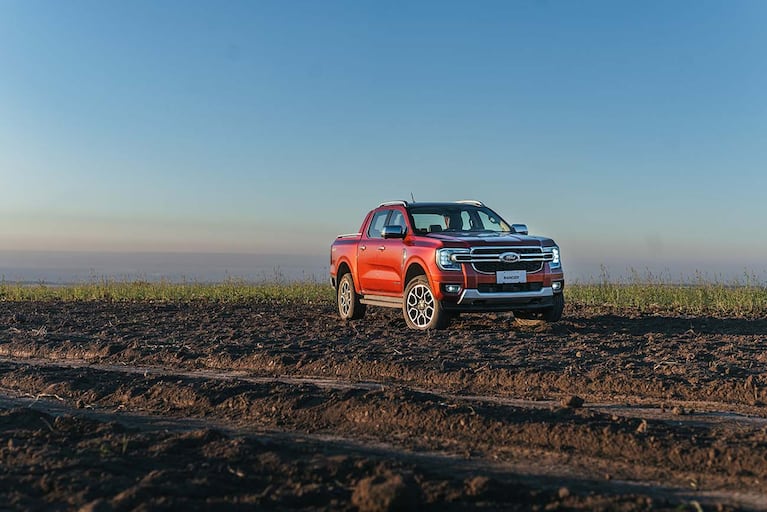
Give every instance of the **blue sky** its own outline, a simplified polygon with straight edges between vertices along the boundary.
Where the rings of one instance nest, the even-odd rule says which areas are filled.
[[[382,201],[413,196],[418,200],[481,199],[512,222],[526,222],[533,232],[554,237],[563,248],[564,261],[581,269],[630,267],[712,272],[734,267],[764,272],[767,238],[761,233],[767,210],[763,196],[767,184],[767,1],[632,1],[335,2],[69,1],[1,0],[0,5],[0,250],[163,251],[324,254],[336,233],[355,231],[367,210]]]

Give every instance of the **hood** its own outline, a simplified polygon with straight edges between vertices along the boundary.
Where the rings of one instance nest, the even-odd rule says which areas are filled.
[[[515,245],[524,246],[528,245],[535,246],[551,246],[556,244],[550,238],[509,233],[499,233],[495,232],[485,233],[480,233],[463,231],[446,233],[447,232],[431,233],[425,236],[447,243],[455,243],[459,245],[465,244],[472,246],[479,246],[483,245],[494,246],[502,246]]]

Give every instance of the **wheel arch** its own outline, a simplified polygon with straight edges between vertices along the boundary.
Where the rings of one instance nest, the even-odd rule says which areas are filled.
[[[342,277],[347,273],[352,274],[352,277],[356,291],[359,292],[357,281],[356,277],[349,262],[345,259],[338,262],[335,278],[335,284],[336,290]]]
[[[404,291],[410,281],[414,278],[420,275],[426,276],[429,281],[430,285],[432,284],[430,276],[426,270],[426,266],[420,261],[415,259],[408,262],[402,285],[402,290]]]

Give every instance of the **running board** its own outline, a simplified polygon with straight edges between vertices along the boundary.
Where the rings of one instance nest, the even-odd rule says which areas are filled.
[[[362,304],[395,308],[401,308],[404,300],[400,297],[381,296],[375,295],[366,295],[359,299]]]

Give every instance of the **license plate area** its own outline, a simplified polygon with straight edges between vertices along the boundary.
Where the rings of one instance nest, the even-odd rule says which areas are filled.
[[[525,270],[514,270],[512,271],[500,271],[496,272],[496,284],[506,284],[527,283],[527,274]]]

